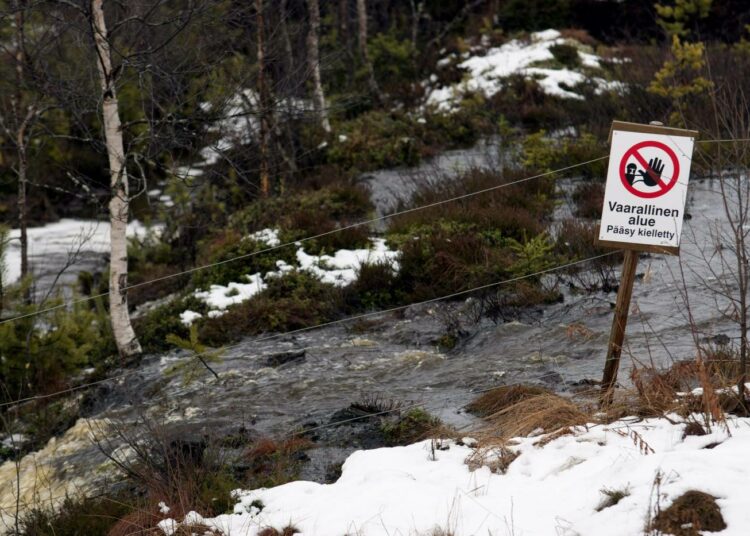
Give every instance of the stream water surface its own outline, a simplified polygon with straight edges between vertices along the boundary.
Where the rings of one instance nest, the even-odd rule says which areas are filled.
[[[167,375],[167,370],[187,357],[182,351],[149,356],[126,377],[101,384],[88,397],[84,418],[48,451],[25,457],[21,464],[23,500],[42,500],[40,474],[59,491],[91,490],[110,477],[106,458],[88,438],[93,431],[106,438],[105,450],[112,451],[122,445],[107,428],[112,421],[132,425],[143,415],[190,438],[250,429],[259,434],[283,434],[301,426],[326,425],[336,411],[368,396],[420,404],[449,424],[469,428],[475,421],[461,409],[481,390],[509,383],[534,381],[562,391],[584,378],[600,379],[616,294],[578,292],[562,280],[563,302],[524,311],[516,320],[496,323],[486,319],[465,325],[466,334],[453,350],[439,351],[435,341],[445,333],[446,310],[459,305],[437,303],[412,307],[400,313],[383,314],[358,323],[342,324],[272,339],[250,337],[228,349],[215,368],[220,376],[184,385],[180,377]],[[639,262],[621,372],[624,382],[633,359],[664,363],[694,357],[693,328],[700,340],[733,341],[738,335],[737,326],[720,314],[724,305],[708,287],[722,282],[732,287],[731,275],[722,266],[712,235],[727,226],[718,182],[697,179],[691,183],[681,257],[643,256]],[[492,165],[495,153],[485,146],[471,151],[457,151],[415,169],[382,171],[362,178],[370,186],[380,214],[387,213],[421,181],[439,175],[450,178],[457,167]],[[341,459],[354,447],[330,449],[314,454],[304,476],[319,479],[324,466]],[[269,366],[269,357],[291,351],[297,357],[280,366]],[[0,470],[0,481],[13,482],[16,468],[8,461]],[[11,509],[15,491],[4,485],[0,506]],[[559,180],[562,199],[571,191],[576,179],[566,178]],[[558,210],[558,219],[570,211],[563,201]],[[684,299],[685,289],[689,298],[689,309]]]

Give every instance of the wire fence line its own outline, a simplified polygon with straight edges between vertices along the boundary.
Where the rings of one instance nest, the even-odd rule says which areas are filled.
[[[451,299],[484,290],[552,273],[600,259],[618,254],[618,250],[566,263],[531,273],[506,279],[433,298],[380,310],[364,313],[283,332],[257,338],[253,342],[258,343],[337,325],[404,310],[410,307],[419,306]],[[0,404],[0,408],[5,408],[28,402],[46,399],[74,392],[107,382],[124,378],[136,374],[139,370],[131,370],[123,373],[48,394],[31,396],[7,402]],[[226,351],[246,344],[242,342],[237,344],[226,345],[208,351],[192,354],[189,358],[197,358],[220,351]]]
[[[349,418],[343,419],[309,427],[302,427],[297,430],[277,436],[279,440],[290,439],[316,431],[337,427],[347,424],[364,421],[377,417],[382,417],[396,413],[406,412],[412,409],[421,408],[432,414],[445,409],[449,405],[447,400],[440,404],[432,405],[419,402],[412,402],[405,405],[399,405],[394,407]],[[52,503],[58,500],[72,498],[94,499],[106,497],[109,492],[105,492],[89,495],[79,489],[56,496],[45,496],[36,502],[18,501],[19,505],[26,508],[39,506],[44,503]],[[459,433],[472,429],[475,425],[470,423],[458,427],[448,426],[447,432]],[[474,395],[480,395],[496,389],[502,386],[495,386],[470,392]],[[527,378],[526,380],[545,380],[545,374]],[[111,485],[127,483],[127,479],[110,482]],[[502,388],[520,384],[520,383],[503,384]],[[92,441],[98,441],[94,437]],[[11,510],[6,507],[6,511]]]
[[[472,192],[422,205],[401,210],[373,218],[361,221],[335,229],[314,235],[264,248],[260,250],[180,271],[130,285],[121,290],[126,291],[182,276],[278,250],[335,234],[341,232],[387,220],[400,216],[443,205],[541,178],[555,175],[600,161],[608,159],[610,155],[603,156],[580,162],[513,181],[499,184]],[[59,304],[1,320],[0,325],[17,321],[108,296],[109,292],[102,293],[72,300],[66,300]],[[697,140],[696,143],[731,143],[750,142],[750,138],[739,138],[735,139]]]
[[[122,290],[125,291],[219,266],[311,241],[345,231],[383,221],[403,215],[420,211],[469,198],[476,196],[560,173],[606,159],[608,155],[516,180],[502,183],[486,188],[419,206],[397,211],[384,215],[361,221],[325,232],[272,246],[256,251],[215,262],[206,264],[127,286]],[[68,300],[56,305],[8,318],[0,321],[1,325],[79,304],[108,296],[109,291],[98,294],[72,300]]]
[[[603,160],[608,159],[609,155],[599,157],[509,182],[504,183],[431,203],[394,212],[315,235],[265,248],[254,252],[207,264],[128,286],[124,290],[135,288],[158,282],[281,249],[347,230],[383,221],[399,216],[439,206],[530,181],[554,175]],[[398,311],[410,307],[449,299],[467,294],[578,265],[618,253],[614,251],[609,253],[591,257],[534,273],[497,282],[423,301],[374,312],[366,313],[260,338],[255,341],[260,342],[382,314]],[[0,408],[5,408],[27,402],[49,398],[73,392],[135,374],[136,369],[124,373],[44,395],[38,395],[1,403]],[[65,301],[57,305],[9,318],[0,321],[1,325],[79,304],[107,296],[109,292],[105,292],[83,298]],[[713,143],[746,142],[750,139],[736,139],[698,140],[697,143]],[[224,351],[237,347],[242,343],[235,345],[226,345],[217,350]],[[211,352],[203,352],[191,356],[197,358]]]

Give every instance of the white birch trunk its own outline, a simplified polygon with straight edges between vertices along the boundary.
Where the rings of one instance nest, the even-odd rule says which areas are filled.
[[[312,72],[313,90],[313,101],[321,126],[326,133],[330,133],[331,129],[326,106],[320,71],[319,48],[319,38],[320,16],[318,0],[308,0],[309,22],[309,30],[307,38],[308,50],[308,64]]]
[[[373,65],[369,56],[368,43],[367,45],[368,33],[367,13],[366,6],[366,0],[356,0],[358,27],[358,36],[360,52],[367,73],[369,90],[373,98],[377,101],[381,101],[381,94],[375,78]]]
[[[126,290],[128,271],[127,240],[126,236],[129,207],[128,179],[126,170],[124,146],[118,104],[113,80],[110,47],[107,38],[107,29],[103,9],[103,0],[91,0],[91,21],[93,32],[102,92],[102,109],[105,140],[109,162],[111,181],[111,199],[109,205],[111,230],[110,235],[110,264],[109,297],[111,323],[117,347],[121,356],[128,357],[141,353],[141,347],[133,330],[129,316]]]

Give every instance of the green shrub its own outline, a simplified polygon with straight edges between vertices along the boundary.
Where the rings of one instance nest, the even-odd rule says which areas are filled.
[[[276,331],[286,331],[310,326],[330,320],[340,315],[343,306],[341,296],[341,291],[329,284],[323,283],[309,273],[292,271],[280,277],[270,278],[266,281],[268,287],[248,301],[230,307],[224,315],[218,318],[207,319],[200,325],[199,338],[208,344],[219,345],[244,336]]]
[[[189,338],[184,338],[174,333],[170,334],[165,338],[167,342],[179,348],[191,352],[181,362],[170,368],[167,372],[169,374],[181,374],[184,386],[190,384],[197,378],[207,371],[211,372],[218,380],[218,375],[210,365],[221,361],[222,349],[212,350],[198,340],[198,329],[197,324],[193,323],[190,327],[189,332]]]
[[[212,284],[225,285],[231,282],[246,282],[246,276],[254,274],[259,272],[263,274],[277,270],[276,261],[281,260],[295,265],[295,247],[291,246],[255,255],[252,254],[265,250],[269,247],[266,243],[243,237],[238,232],[229,230],[215,235],[209,240],[201,244],[201,253],[198,258],[199,265],[215,265],[208,268],[194,272],[192,276],[192,285],[199,289],[208,289]],[[243,257],[236,260],[230,260]]]
[[[54,391],[66,386],[69,379],[86,367],[98,365],[104,358],[116,352],[111,334],[109,321],[101,301],[97,299],[98,307],[91,309],[89,303],[74,303],[68,308],[59,308],[52,311],[0,325],[0,381],[5,387],[0,395],[0,399],[21,397]],[[16,288],[12,307],[16,315],[33,314],[40,306],[24,304],[22,299],[24,288]],[[63,298],[59,297],[44,304],[44,308],[54,307],[63,303]]]
[[[496,189],[433,208],[414,212],[394,219],[389,230],[388,240],[401,248],[400,268],[396,281],[397,290],[411,300],[421,300],[495,282],[542,269],[552,260],[546,257],[552,251],[544,234],[546,221],[552,213],[554,185],[551,181],[537,180]],[[496,187],[517,178],[517,172],[503,171],[499,173],[481,170],[470,170],[459,180],[442,182],[422,188],[415,196],[413,202],[420,205]]]
[[[566,67],[571,69],[580,66],[580,59],[577,48],[571,45],[565,44],[555,44],[550,47],[549,50],[557,62]]]
[[[354,312],[384,308],[400,303],[402,297],[396,285],[398,274],[391,262],[362,263],[357,271],[357,279],[352,283],[344,288],[344,300],[348,308]]]
[[[482,136],[488,136],[495,133],[496,128],[495,121],[496,115],[486,105],[484,98],[479,95],[473,95],[463,100],[458,110],[452,113],[442,113],[438,112],[426,113],[424,117],[425,121],[419,128],[419,135],[425,147],[422,151],[422,155],[432,155],[443,149],[463,147],[473,144]]]
[[[591,181],[578,184],[573,193],[572,198],[575,203],[575,215],[581,218],[594,219],[600,219],[604,202],[604,183]]]
[[[510,273],[512,259],[507,249],[499,246],[477,232],[470,232],[467,226],[462,231],[453,231],[437,226],[420,230],[414,240],[404,243],[400,259],[400,268],[397,279],[397,285],[400,291],[408,295],[410,300],[419,301],[504,279]]]
[[[607,152],[603,142],[589,133],[584,133],[575,138],[549,139],[545,131],[541,130],[526,137],[523,143],[522,156],[522,165],[531,170],[548,171],[565,167],[605,156]],[[571,170],[569,174],[602,181],[605,177],[607,162],[605,158],[596,162]]]
[[[156,279],[160,279],[159,283],[136,286],[128,291],[128,298],[129,306],[134,307],[143,303],[159,299],[183,289],[190,279],[187,275],[175,277],[167,277],[188,267],[189,260],[181,248],[162,241],[150,234],[145,239],[141,240],[134,238],[129,239],[128,246],[129,277],[128,281],[131,286]],[[103,278],[101,282],[104,291],[108,290],[107,279]]]
[[[339,228],[366,218],[373,208],[367,192],[361,187],[344,184],[324,186],[314,190],[295,191],[282,196],[255,201],[231,217],[229,227],[236,234],[226,233],[212,239],[219,242],[219,246],[202,245],[202,258],[213,259],[220,257],[216,251],[230,246],[241,236],[267,228],[281,229],[281,241],[287,242],[334,231]],[[331,252],[337,249],[363,247],[369,243],[369,230],[365,225],[330,234],[305,243],[305,250],[309,253]],[[277,259],[282,253],[290,263],[293,258],[295,248],[290,247],[288,252],[277,250],[273,252]]]
[[[346,141],[334,141],[328,151],[328,160],[332,163],[355,172],[363,172],[377,169],[418,164],[421,157],[421,142],[416,136],[414,123],[404,114],[373,111],[364,114],[350,121],[337,126],[335,130],[346,136]]]
[[[59,509],[55,513],[44,509],[33,509],[21,519],[19,536],[107,536],[110,530],[118,521],[132,510],[129,498],[121,497],[87,499],[83,498],[67,497]]]
[[[387,446],[405,446],[424,439],[442,423],[439,419],[431,415],[422,408],[413,408],[398,416],[395,421],[384,421],[381,427],[385,442]]]
[[[184,338],[189,336],[189,329],[180,321],[180,314],[187,309],[202,313],[206,311],[205,304],[190,294],[152,309],[140,317],[133,319],[133,326],[145,353],[163,352],[174,348],[167,340],[168,335],[176,335]]]
[[[564,271],[570,276],[583,288],[589,290],[595,290],[602,289],[609,292],[616,283],[615,267],[622,261],[622,252],[617,252],[597,245],[596,240],[598,236],[598,226],[596,222],[567,219],[561,223],[554,251],[563,259],[574,261],[607,254],[611,255],[596,259],[585,265],[574,266]]]
[[[380,82],[381,89],[392,97],[401,100],[408,99],[414,92],[414,81],[417,75],[416,66],[416,51],[409,39],[400,39],[392,32],[387,33],[379,33],[368,41],[369,51],[372,61],[376,79]]]

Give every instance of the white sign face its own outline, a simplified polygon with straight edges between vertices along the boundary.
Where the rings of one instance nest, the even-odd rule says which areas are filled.
[[[679,246],[686,201],[689,175],[694,142],[693,137],[614,130],[612,134],[611,148],[599,237],[601,241],[622,242],[632,244],[658,246],[675,248]]]

